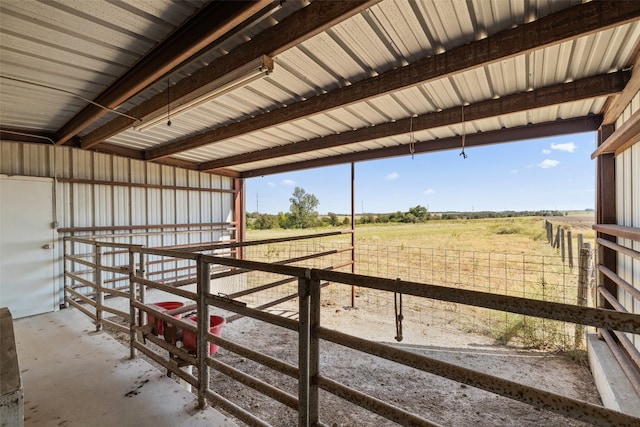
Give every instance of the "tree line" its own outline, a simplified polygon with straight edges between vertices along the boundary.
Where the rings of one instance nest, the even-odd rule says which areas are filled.
[[[350,226],[351,220],[349,215],[345,216],[330,212],[325,216],[320,216],[316,210],[319,200],[312,194],[306,193],[304,189],[296,187],[290,199],[290,212],[280,212],[276,215],[255,212],[247,214],[247,229],[272,229],[276,228],[289,229],[321,227]],[[420,223],[432,220],[455,220],[516,217],[531,216],[564,216],[565,212],[554,210],[520,211],[505,211],[497,212],[491,211],[430,213],[426,207],[418,205],[405,212],[399,211],[388,214],[361,214],[356,220],[356,224],[410,223]]]

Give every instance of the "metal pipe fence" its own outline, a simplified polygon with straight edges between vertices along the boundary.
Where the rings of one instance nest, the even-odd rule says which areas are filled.
[[[640,247],[640,229],[626,226],[597,224],[593,228],[598,232],[597,245],[597,261],[598,285],[594,292],[594,298],[597,302],[598,307],[609,307],[619,312],[626,313],[637,313],[640,306],[640,275],[636,266],[640,265]],[[640,336],[613,331],[600,330],[599,334],[604,338],[616,360],[620,365],[635,391],[640,395]]]
[[[423,371],[578,420],[598,425],[638,426],[640,419],[605,408],[447,363],[398,348],[364,339],[322,327],[322,305],[337,291],[342,292],[353,285],[360,292],[385,293],[388,300],[395,293],[403,294],[410,304],[426,301],[496,311],[504,315],[528,316],[549,321],[567,322],[640,335],[640,315],[599,308],[582,307],[568,300],[547,301],[532,297],[537,294],[497,294],[487,290],[499,288],[495,282],[472,290],[461,286],[445,286],[415,278],[391,279],[374,275],[345,273],[326,266],[340,263],[335,258],[351,252],[339,250],[334,243],[311,243],[303,250],[289,250],[276,256],[267,248],[271,262],[221,257],[182,251],[131,246],[125,270],[130,279],[129,308],[128,319],[131,357],[140,352],[195,388],[200,406],[211,403],[250,425],[268,425],[268,421],[259,419],[251,410],[224,396],[219,383],[211,381],[209,371],[213,370],[298,411],[298,426],[323,425],[324,413],[320,411],[320,392],[330,393],[398,424],[408,426],[433,426],[438,424],[423,414],[415,413],[324,375],[319,362],[324,347],[319,342],[326,341],[393,362],[410,369]],[[226,316],[244,316],[291,331],[297,338],[297,356],[292,360],[256,351],[249,343],[231,342],[212,331],[208,315],[213,308]],[[228,281],[245,291],[265,284],[254,278],[283,283],[267,289],[278,289],[278,296],[292,294],[297,317],[280,316],[255,307],[268,302],[261,297],[248,300],[233,298],[221,291]],[[170,259],[196,267],[198,273],[195,286],[182,287],[147,278],[145,267],[151,259]],[[239,366],[232,366],[217,360],[211,344],[238,355],[294,381],[295,389],[267,382],[244,372]],[[184,319],[174,311],[161,310],[144,300],[149,289],[155,289],[196,307],[197,323]],[[97,313],[106,306],[96,303],[94,315],[69,293],[68,300],[99,323],[105,320]],[[185,333],[195,334],[196,348],[185,345]],[[300,253],[311,249],[326,256],[311,259]],[[443,254],[445,266],[459,262],[450,254]],[[235,275],[215,277],[222,268]],[[509,272],[509,259],[504,257],[502,268]],[[96,243],[95,253],[99,253],[97,246],[109,247],[109,243]],[[157,329],[158,321],[165,327],[162,336]],[[103,290],[97,274],[96,292]],[[101,270],[99,255],[93,268]],[[184,369],[189,366],[196,368],[195,375]],[[310,268],[304,264],[317,263],[323,266]],[[500,264],[492,258],[491,264]]]

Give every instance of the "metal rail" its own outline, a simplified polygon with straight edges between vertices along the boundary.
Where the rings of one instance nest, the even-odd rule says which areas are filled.
[[[630,313],[640,301],[640,282],[627,271],[618,272],[621,257],[633,262],[640,260],[640,252],[630,247],[616,243],[600,236],[608,236],[615,239],[626,239],[634,243],[640,242],[640,228],[606,224],[597,224],[592,227],[600,234],[596,241],[599,247],[597,267],[598,275],[598,282],[597,291],[600,296],[597,300],[599,308],[607,304],[617,311],[623,313]],[[640,347],[636,342],[636,346],[619,330],[603,327],[599,332],[604,339],[612,353],[619,363],[637,394],[640,395]],[[627,301],[619,301],[621,292],[628,297]],[[626,273],[626,279],[620,275]]]
[[[118,312],[119,315],[128,315],[132,357],[138,350],[197,389],[199,407],[204,407],[208,401],[251,425],[269,425],[254,415],[212,390],[209,378],[209,369],[213,369],[288,406],[298,410],[300,426],[322,425],[319,410],[319,389],[327,391],[404,426],[433,426],[437,424],[389,403],[367,395],[323,376],[320,369],[320,340],[325,340],[398,363],[463,383],[543,409],[596,425],[611,425],[630,426],[639,425],[640,419],[598,406],[461,367],[389,346],[365,340],[321,327],[321,288],[331,283],[338,283],[491,309],[633,333],[640,333],[640,315],[601,308],[591,308],[433,285],[338,272],[331,269],[311,269],[279,263],[266,263],[193,253],[189,251],[139,247],[131,244],[128,271],[130,280],[130,313]],[[283,317],[240,303],[229,297],[211,294],[209,287],[212,276],[211,269],[219,266],[279,274],[288,277],[279,282],[298,280],[298,292],[280,299],[298,299],[298,320]],[[210,306],[298,332],[298,367],[212,334],[209,330]],[[144,278],[147,255],[197,262],[197,289],[195,293],[175,286]],[[298,380],[298,397],[209,356],[209,342],[248,358],[282,374]],[[197,326],[174,317],[180,310],[165,312],[156,310],[144,301],[146,289],[157,289],[192,301],[197,307],[198,319]],[[195,333],[197,345],[195,353],[188,353],[175,341],[171,342],[149,334],[149,327],[145,325],[143,313],[151,314],[174,328]],[[68,302],[99,323],[109,324],[101,319],[101,311],[112,312],[97,299],[95,315],[67,295]],[[94,242],[96,257],[96,292],[109,292],[100,285],[100,251],[110,244]],[[183,364],[196,365],[198,372],[197,377],[179,368]],[[140,335],[170,355],[165,357],[152,349]],[[65,272],[66,277],[75,280],[77,275]],[[79,293],[69,289],[70,297]]]

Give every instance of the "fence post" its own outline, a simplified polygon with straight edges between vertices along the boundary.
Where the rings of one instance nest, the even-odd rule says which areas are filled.
[[[572,236],[572,232],[571,230],[567,230],[567,241],[568,257],[569,267],[573,268],[574,264],[573,259],[573,253]],[[580,251],[581,249],[579,246],[578,250]]]
[[[565,233],[564,229],[560,229],[561,238],[560,241],[561,255],[563,265],[565,262]]]
[[[318,425],[318,393],[317,378],[319,367],[319,345],[316,327],[319,323],[320,309],[320,288],[319,281],[311,279],[311,270],[307,270],[304,278],[299,278],[298,283],[299,307],[299,359],[298,363],[299,371],[298,395],[299,401],[298,411],[299,427],[308,427]]]
[[[136,299],[136,282],[133,280],[136,274],[135,267],[135,254],[132,248],[129,248],[129,311],[130,317],[129,321],[130,345],[130,358],[132,359],[136,357],[136,350],[134,346],[136,335],[135,329],[136,323],[136,310],[132,302]]]
[[[102,248],[99,244],[95,244],[95,261],[96,267],[95,271],[96,299],[96,331],[100,331],[102,328],[103,312],[102,307],[104,304],[104,299],[102,277]]]
[[[321,303],[320,292],[321,288],[319,280],[312,278],[310,284],[310,295],[311,299],[310,304],[310,322],[309,371],[310,384],[309,397],[309,418],[312,426],[318,425],[319,421],[319,393],[318,382],[320,355],[320,350],[318,332],[320,324]]]
[[[71,262],[67,259],[66,255],[71,255],[71,251],[72,243],[66,237],[63,242],[64,247],[63,258],[64,262],[63,263],[63,272],[64,294],[64,301],[63,299],[64,308],[69,308],[69,304],[67,300],[69,297],[67,294],[67,289],[70,285],[71,281],[67,276],[67,272],[68,273],[72,272],[70,266]]]
[[[583,234],[581,233],[580,232],[577,236],[577,247],[579,253],[582,250],[584,242]]]
[[[197,329],[196,333],[197,339],[197,346],[196,350],[198,367],[198,406],[201,410],[206,407],[206,393],[209,387],[209,378],[210,370],[206,360],[209,356],[209,343],[206,337],[209,331],[210,318],[209,311],[209,307],[206,301],[206,297],[210,292],[210,266],[208,262],[204,260],[202,256],[198,256],[197,263]]]
[[[139,260],[138,277],[144,278],[145,274],[146,262],[146,255],[142,253],[139,253]],[[144,304],[146,299],[146,285],[142,284],[138,284],[138,295],[137,295],[139,302]],[[138,310],[138,325],[146,325],[146,313],[142,310]]]
[[[558,226],[554,243],[552,245],[553,248],[559,248],[560,246],[560,238],[561,226]]]
[[[299,277],[298,282],[299,308],[299,344],[298,365],[299,373],[298,396],[299,403],[298,410],[299,427],[310,427],[308,410],[309,398],[309,351],[310,339],[309,322],[310,312],[309,314],[310,285],[309,280]]]
[[[589,243],[584,243],[583,247],[581,247],[579,254],[579,270],[577,296],[577,305],[582,307],[587,306],[588,273],[589,264],[589,260],[591,249]],[[581,348],[584,334],[584,326],[578,323],[575,328],[575,348]]]

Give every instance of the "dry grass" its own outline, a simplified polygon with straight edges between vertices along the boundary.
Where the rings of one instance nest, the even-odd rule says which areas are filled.
[[[545,218],[533,217],[471,220],[441,220],[418,224],[381,224],[356,226],[356,273],[394,279],[399,278],[412,281],[542,300],[576,304],[578,267],[570,268],[567,263],[563,264],[558,251],[548,244],[544,227]],[[493,337],[501,343],[514,343],[535,348],[573,348],[573,325],[449,303],[406,297],[406,318],[422,324],[450,325],[465,331],[482,333]],[[350,235],[336,237],[254,247],[247,255],[251,259],[271,262],[350,245]],[[357,303],[361,310],[369,310],[377,315],[384,314],[391,318],[394,310],[393,297],[384,292],[362,289],[356,289]],[[574,215],[550,219],[555,224],[570,225],[574,232],[574,261],[577,266],[577,234],[582,232],[587,242],[594,239],[590,229],[591,215]],[[286,230],[248,231],[248,239],[255,240],[328,231],[324,229],[311,230]],[[350,292],[344,286],[332,286],[322,293],[337,307],[350,305]],[[279,298],[285,293],[295,293],[295,284],[253,296],[247,303],[257,305]],[[347,252],[311,262],[307,261],[300,264],[309,267],[322,268],[349,260],[351,254]],[[252,286],[275,278],[259,277],[254,272],[247,282]]]

